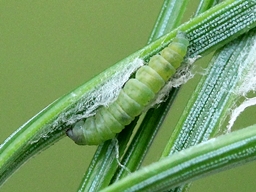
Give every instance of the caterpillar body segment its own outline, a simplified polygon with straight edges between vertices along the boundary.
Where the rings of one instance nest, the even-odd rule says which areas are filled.
[[[177,35],[169,45],[160,52],[160,55],[156,55],[151,58],[148,64],[139,68],[136,73],[134,78],[130,79],[126,82],[117,99],[112,103],[109,106],[100,108],[95,115],[87,118],[76,123],[73,128],[67,130],[67,135],[76,143],[80,145],[97,145],[107,140],[114,138],[117,133],[121,132],[124,127],[129,124],[134,118],[142,113],[145,108],[155,97],[159,91],[172,76],[180,65],[186,53],[189,42],[184,33],[178,33]]]

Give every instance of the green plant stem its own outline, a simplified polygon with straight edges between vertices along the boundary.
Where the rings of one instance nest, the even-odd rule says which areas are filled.
[[[206,11],[220,2],[217,0],[201,0],[196,12],[195,15],[196,16]],[[168,151],[168,147],[167,146],[169,146],[173,143],[174,143],[181,138],[180,135],[184,135],[183,134],[182,130],[184,129],[179,128],[176,127],[174,131],[175,133],[176,134],[172,135],[166,147],[165,149],[165,153],[167,149]],[[187,183],[187,184],[170,189],[169,192],[179,192],[184,191],[182,192],[188,191],[190,187],[190,183]],[[179,142],[181,143],[186,143],[189,141],[185,139],[182,141]],[[178,90],[180,88],[177,88],[177,92]],[[178,132],[177,130],[178,129]],[[169,154],[170,156],[170,153]]]
[[[218,4],[220,0],[201,0],[196,12],[195,15],[196,16],[204,12],[217,4]]]
[[[152,42],[158,38],[169,32],[178,26],[181,22],[181,20],[185,12],[188,2],[188,0],[165,0],[157,20],[153,29],[150,37],[148,41],[148,44]]]
[[[116,191],[131,192],[140,191],[138,192],[149,191],[154,192],[167,190],[176,187],[185,183],[190,182],[210,174],[214,173],[252,161],[256,159],[256,124],[238,131],[212,139],[201,144],[194,146],[172,155],[131,174],[127,177],[104,189],[100,192],[109,192]]]

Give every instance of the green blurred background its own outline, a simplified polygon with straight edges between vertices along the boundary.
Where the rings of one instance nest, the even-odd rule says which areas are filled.
[[[0,112],[1,131],[0,138],[1,143],[13,132],[30,118],[57,98],[69,92],[103,70],[137,50],[145,45],[161,8],[163,2],[154,0],[140,1],[136,0],[124,1],[111,0],[105,1],[81,1],[77,0],[33,1],[26,0],[20,1],[9,0],[0,2]],[[75,145],[71,140],[65,138],[56,144],[29,161],[8,180],[0,190],[5,192],[16,191],[76,191],[76,190],[96,148],[87,146],[83,147]],[[199,180],[193,184],[191,191],[255,191],[256,183],[255,162],[238,168]],[[145,164],[158,160],[165,142],[170,134],[170,130],[175,124],[182,111],[200,76],[198,76],[183,87],[168,118],[155,143]],[[254,120],[251,116],[256,110],[252,108],[244,113],[238,120],[236,126],[244,126],[252,124]],[[191,18],[194,12],[192,8],[197,6],[197,1],[193,1],[194,5],[190,5],[190,13],[186,18]]]

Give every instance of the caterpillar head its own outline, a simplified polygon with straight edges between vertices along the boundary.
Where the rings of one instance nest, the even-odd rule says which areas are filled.
[[[95,132],[94,120],[93,118],[89,118],[87,121],[89,120],[90,123],[86,123],[82,120],[76,123],[74,127],[69,129],[66,131],[66,135],[73,140],[76,144],[81,145],[98,145],[104,142],[105,140],[101,138],[97,131]],[[86,124],[86,128],[85,126]]]
[[[66,132],[66,135],[73,140],[76,144],[81,145],[86,145],[86,143],[83,131],[83,123],[84,125],[83,121],[81,121],[77,123],[73,128],[69,128]]]

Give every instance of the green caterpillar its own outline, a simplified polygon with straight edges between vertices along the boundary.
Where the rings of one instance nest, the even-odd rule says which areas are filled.
[[[107,107],[103,107],[98,110],[95,115],[87,118],[76,123],[73,128],[67,130],[66,134],[76,143],[80,145],[97,145],[107,140],[114,138],[116,134],[122,131],[126,125],[130,124],[133,119],[137,116],[140,115],[145,108],[155,97],[155,96],[175,72],[180,65],[186,53],[189,42],[184,33],[180,32],[177,35],[169,45],[161,51],[160,55],[156,55],[152,57],[147,65],[140,67],[137,71],[134,78],[129,79],[125,84],[117,99]]]

